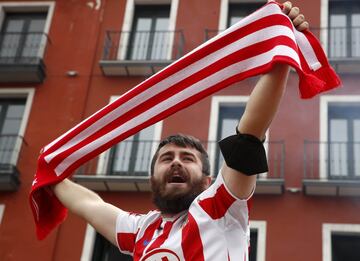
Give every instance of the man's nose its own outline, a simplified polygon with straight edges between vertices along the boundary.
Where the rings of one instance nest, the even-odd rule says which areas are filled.
[[[179,157],[174,157],[174,158],[171,164],[171,167],[181,167],[182,165],[182,163]]]

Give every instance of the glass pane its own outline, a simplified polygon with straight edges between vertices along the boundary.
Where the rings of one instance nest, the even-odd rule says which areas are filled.
[[[330,17],[330,29],[329,49],[330,57],[345,57],[346,55],[347,40],[346,21],[346,15],[342,14],[332,14]]]
[[[153,138],[154,140],[154,136],[155,126],[153,125],[143,130],[139,133],[139,137],[136,155],[135,168],[135,172],[148,172],[150,166],[150,162],[152,157],[152,146],[154,143]]]
[[[32,32],[37,32],[42,33],[44,29],[45,25],[45,19],[33,19],[32,21],[31,19],[29,26],[29,30],[27,31]]]
[[[330,119],[330,137],[329,152],[330,174],[332,176],[347,176],[348,174],[347,148],[348,134],[347,124],[347,120],[343,119]]]
[[[23,30],[24,22],[23,20],[8,20],[7,24],[6,22],[7,27],[2,30],[5,32],[2,36],[1,42],[0,57],[15,57],[17,53],[20,44],[21,34],[20,32]]]
[[[24,112],[25,106],[26,105],[9,105],[7,112],[6,118],[22,118]]]
[[[169,41],[169,31],[168,33],[169,19],[167,18],[157,18],[155,24],[155,28],[154,37],[152,45],[151,59],[156,60],[163,60],[167,58],[167,55],[169,47],[168,45]]]
[[[128,138],[117,145],[113,157],[112,171],[115,172],[127,172],[129,168],[130,159],[133,142],[132,141],[133,137]]]
[[[137,21],[136,27],[133,38],[132,46],[130,46],[131,50],[131,54],[130,59],[133,60],[145,60],[147,56],[147,52],[149,47],[150,32],[152,19],[150,18],[138,18]]]
[[[352,50],[352,56],[355,57],[360,57],[360,14],[353,14],[351,18],[352,20],[352,33],[351,31],[352,39],[352,44],[351,42]]]
[[[230,17],[230,22],[229,26],[231,26],[238,22],[245,17],[236,16],[232,16],[234,17]]]
[[[222,122],[222,126],[220,134],[220,140],[228,136],[233,135],[235,131],[235,127],[238,123],[238,120],[236,119],[223,119]],[[223,164],[224,160],[222,155],[220,151],[219,150],[218,164],[219,168],[218,172],[219,171]],[[216,172],[215,174],[217,174]]]
[[[0,136],[0,164],[8,164],[11,162],[11,158],[14,152],[14,149],[17,137],[15,136]]]
[[[18,134],[19,128],[20,128],[21,120],[22,119],[6,119],[3,124],[2,132],[0,133],[5,134]]]
[[[354,120],[353,132],[354,134],[354,168],[355,176],[360,176],[360,119],[355,119],[357,120]]]

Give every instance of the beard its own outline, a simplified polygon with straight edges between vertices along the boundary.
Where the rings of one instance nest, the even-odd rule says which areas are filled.
[[[172,194],[164,195],[164,189],[167,181],[156,180],[152,175],[151,177],[151,186],[153,194],[153,202],[162,213],[167,214],[176,214],[188,209],[197,196],[201,194],[206,188],[205,182],[203,177],[197,180],[191,181],[189,185],[190,189],[184,192],[177,192]]]

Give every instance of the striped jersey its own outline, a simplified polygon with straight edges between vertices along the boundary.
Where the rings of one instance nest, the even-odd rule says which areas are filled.
[[[245,200],[241,200],[232,195],[225,185],[221,174],[219,174],[214,184],[202,193],[194,200],[189,209],[171,218],[162,218],[160,211],[151,211],[145,215],[140,215],[122,211],[118,216],[116,226],[116,233],[118,247],[122,253],[133,255],[133,261],[168,261],[189,260],[204,261],[233,260],[248,260],[249,236],[250,236],[249,221],[249,199]]]

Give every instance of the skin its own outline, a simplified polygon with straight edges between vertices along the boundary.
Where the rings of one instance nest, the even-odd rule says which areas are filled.
[[[238,125],[238,130],[242,133],[252,134],[262,140],[279,107],[280,102],[285,90],[289,69],[287,65],[279,64],[274,66],[270,72],[262,76],[256,85],[251,94],[244,113]],[[154,180],[163,184],[162,192],[165,196],[175,196],[189,192],[192,181],[199,179],[203,179],[204,189],[210,185],[210,178],[202,175],[202,165],[199,154],[196,150],[189,148],[180,148],[170,144],[163,147],[160,151],[160,155],[155,164],[154,169]],[[105,202],[95,193],[66,179],[62,182],[57,184],[53,187],[54,192],[60,201],[73,213],[83,218],[95,228],[100,233],[111,242],[116,245],[115,231],[116,219],[121,210],[114,206]],[[225,163],[221,171],[225,184],[236,197],[243,199],[248,198],[251,194],[254,188],[256,181],[256,176],[247,176],[230,168]],[[289,16],[297,30],[301,31],[307,29],[310,25],[305,20],[298,7],[293,7],[291,2],[285,2],[283,12]],[[185,177],[186,182],[180,183],[168,182],[167,176],[179,174],[179,169]],[[177,167],[176,171],[170,170]],[[163,215],[170,215],[164,212]]]

